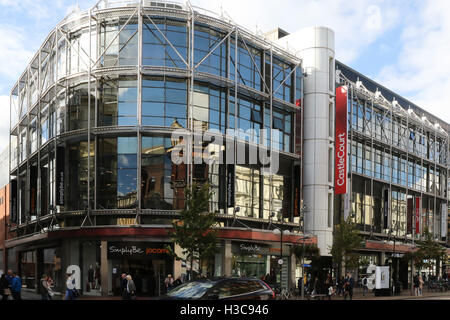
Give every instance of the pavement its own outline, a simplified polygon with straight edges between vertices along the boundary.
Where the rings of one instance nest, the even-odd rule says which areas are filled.
[[[354,291],[353,300],[357,301],[364,300],[450,300],[450,291],[442,292],[438,292],[428,291],[428,289],[424,288],[422,296],[418,297],[411,295],[411,289],[403,290],[401,294],[392,296],[382,296],[376,297],[373,292],[370,292],[364,296],[363,296],[361,288],[355,288]],[[86,301],[93,300],[122,300],[122,297],[104,296],[82,296],[77,299]],[[35,293],[31,290],[23,289],[22,292],[22,300],[41,300],[41,296]],[[343,297],[333,296],[331,300],[337,300],[335,301],[343,300]],[[147,297],[138,297],[138,300],[151,300],[151,298]],[[54,300],[62,300],[62,296],[54,296]],[[298,299],[292,299],[297,301]]]

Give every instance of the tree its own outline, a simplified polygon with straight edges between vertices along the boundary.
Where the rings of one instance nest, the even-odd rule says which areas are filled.
[[[355,251],[363,246],[363,238],[359,234],[359,232],[356,227],[356,224],[351,221],[351,216],[347,220],[341,219],[340,225],[336,225],[334,232],[333,231],[334,237],[333,244],[330,248],[331,253],[334,262],[338,264],[339,268],[339,272],[342,268],[342,264],[344,264],[344,274],[347,268],[352,269],[358,267],[359,263],[359,255]]]
[[[213,228],[216,223],[216,217],[215,213],[209,211],[209,204],[212,194],[209,184],[198,184],[194,183],[191,188],[185,188],[185,194],[186,204],[185,209],[181,211],[181,215],[180,219],[173,222],[172,225],[173,229],[169,233],[171,240],[182,248],[182,252],[186,259],[181,258],[170,248],[168,248],[169,252],[178,260],[189,261],[191,266],[190,271],[190,279],[193,279],[193,261],[198,259],[200,267],[204,261],[208,261],[213,258],[216,252],[217,234],[216,230]]]
[[[433,264],[432,260],[439,261],[446,259],[446,249],[437,242],[433,240],[433,235],[426,229],[424,233],[424,240],[417,242],[418,250],[412,254],[412,258],[414,259],[415,265],[418,269],[425,268],[432,268],[434,264]]]
[[[313,259],[319,258],[320,256],[320,250],[317,246],[316,244],[307,244],[303,245],[295,245],[293,249],[293,252],[298,260],[302,260],[302,257],[307,257]]]

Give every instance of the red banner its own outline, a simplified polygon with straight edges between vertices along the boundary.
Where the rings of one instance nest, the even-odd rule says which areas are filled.
[[[420,197],[416,197],[415,200],[416,200],[415,209],[415,225],[416,231],[415,229],[415,234],[420,234],[420,221],[421,203],[421,199]]]
[[[347,193],[347,119],[347,95],[348,89],[345,85],[336,89],[336,109],[335,132],[335,194],[338,195]]]

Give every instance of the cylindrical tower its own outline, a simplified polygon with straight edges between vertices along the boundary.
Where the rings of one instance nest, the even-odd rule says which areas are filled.
[[[333,202],[334,194],[333,190],[334,172],[333,168],[334,160],[334,106],[335,84],[335,38],[334,31],[325,27],[309,27],[283,38],[279,41],[287,45],[290,49],[295,48],[297,56],[301,57],[305,72],[303,97],[304,119],[304,132],[303,147],[304,153],[303,176],[303,186],[305,210],[305,225],[306,231],[317,235],[321,255],[329,255],[329,248],[332,244],[333,210]]]

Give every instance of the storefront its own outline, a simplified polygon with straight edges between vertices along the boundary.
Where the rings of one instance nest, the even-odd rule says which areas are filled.
[[[159,296],[165,293],[164,280],[168,274],[173,274],[173,269],[174,259],[166,248],[170,245],[173,250],[173,245],[168,243],[136,242],[108,242],[107,247],[107,256],[110,275],[112,280],[111,287],[113,295],[121,295],[120,284],[121,274],[124,273],[131,275],[135,283],[137,292],[144,296]]]
[[[268,284],[273,285],[280,283],[280,275],[282,282],[282,287],[287,289],[289,280],[291,253],[290,246],[286,245],[283,246],[283,251],[282,264],[280,264],[280,255],[281,251],[279,246],[260,243],[236,242],[232,242],[232,276],[264,279]]]

